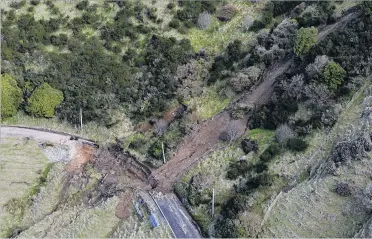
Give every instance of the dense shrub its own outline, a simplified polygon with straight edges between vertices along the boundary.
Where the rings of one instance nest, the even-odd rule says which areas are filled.
[[[372,150],[372,144],[370,136],[367,134],[363,135],[358,135],[342,140],[341,140],[335,144],[332,150],[331,159],[335,162],[345,162],[349,160],[357,160],[367,156],[366,152],[368,152]]]
[[[248,207],[248,197],[245,195],[241,194],[237,194],[231,198],[223,205],[221,214],[226,218],[236,219],[237,218],[239,213],[247,209]]]
[[[20,88],[18,86],[16,81],[13,77],[8,74],[2,74],[1,77],[1,116],[5,118],[10,117],[16,114],[19,106],[22,100],[22,92]]]
[[[243,54],[242,47],[242,42],[239,40],[234,40],[233,42],[229,43],[222,55],[218,55],[214,58],[214,62],[212,65],[210,77],[208,81],[209,84],[213,83],[219,79],[224,76],[223,72],[227,72],[233,67],[234,63],[241,59],[241,58]]]
[[[172,2],[171,2],[167,4],[167,8],[171,10],[175,8],[176,6],[176,4]]]
[[[63,93],[59,90],[52,88],[48,83],[44,83],[33,92],[31,96],[27,101],[27,105],[26,110],[33,115],[37,116],[38,117],[43,117],[50,118],[54,116],[55,109],[63,100]]]
[[[273,44],[275,44],[279,46],[279,48],[283,49],[288,50],[292,49],[294,45],[296,32],[297,28],[298,25],[296,20],[291,20],[287,18],[286,18],[276,27],[275,28],[272,33]]]
[[[241,147],[246,154],[247,154],[253,151],[256,152],[258,151],[258,145],[257,141],[249,139],[245,139],[241,141]]]
[[[239,93],[248,89],[256,83],[258,79],[261,74],[261,70],[257,67],[256,66],[253,66],[246,68],[237,73],[233,77],[229,79],[229,83],[232,87],[235,92]]]
[[[288,12],[296,6],[300,4],[302,2],[300,1],[294,1],[288,0],[286,1],[273,1],[273,16],[275,17],[277,16]]]
[[[275,133],[275,138],[278,143],[284,146],[286,145],[289,140],[295,138],[296,136],[295,132],[293,131],[291,127],[290,128],[287,124],[283,124],[278,127]]]
[[[37,6],[40,2],[40,0],[32,0],[30,1],[31,5]]]
[[[163,153],[162,142],[160,140],[157,140],[149,147],[148,151],[149,155],[158,160],[163,160]],[[164,151],[166,150],[166,146],[164,143]]]
[[[272,22],[273,16],[273,7],[272,2],[268,2],[265,7],[261,12],[261,14],[259,18],[254,21],[252,27],[250,28],[254,31],[257,31],[263,28],[264,28]]]
[[[244,32],[248,32],[250,28],[253,24],[254,20],[252,16],[246,16],[243,21],[242,24],[242,28]]]
[[[368,183],[368,184],[364,190],[362,191],[361,196],[361,201],[363,207],[364,205],[364,208],[370,211],[372,210],[372,183]]]
[[[90,5],[89,4],[88,0],[84,0],[82,1],[77,4],[76,3],[76,8],[79,10],[83,10],[88,9],[86,8]]]
[[[177,94],[181,97],[187,98],[188,97],[199,96],[203,91],[203,87],[206,83],[209,76],[208,67],[209,69],[209,63],[203,60],[191,60],[185,64],[178,66],[176,72],[176,78],[180,85],[178,88]]]
[[[255,190],[260,187],[262,187],[271,186],[273,182],[273,176],[270,174],[266,172],[264,172],[249,178],[245,182],[243,187],[241,186],[239,190],[239,192],[242,192],[249,193]]]
[[[296,39],[294,49],[295,54],[298,56],[302,56],[308,52],[309,52],[311,48],[316,44],[318,31],[315,27],[311,27],[309,28],[300,28],[297,33],[296,35]]]
[[[328,85],[331,89],[335,89],[339,87],[342,84],[346,73],[344,69],[338,64],[332,61],[325,66],[323,74],[324,80],[326,85]]]
[[[281,150],[278,144],[274,143],[272,143],[265,151],[261,153],[260,158],[260,160],[264,162],[268,162],[272,160],[276,155],[280,154]]]
[[[128,147],[132,149],[138,149],[142,147],[146,144],[146,140],[143,138],[138,138],[134,140],[129,144],[129,146]]]
[[[310,64],[307,66],[306,67],[306,73],[309,79],[319,80],[322,79],[323,75],[324,67],[328,64],[329,60],[329,58],[325,55],[321,55],[323,56],[317,56],[314,61],[314,63]]]
[[[240,176],[242,176],[244,175],[253,169],[252,165],[247,161],[245,160],[241,160],[243,161],[237,161],[230,163],[229,167],[227,171],[226,177],[231,180],[234,180]]]
[[[287,145],[286,145],[290,150],[300,152],[300,151],[304,151],[308,146],[307,142],[299,138],[292,138],[287,141]]]
[[[176,18],[181,22],[184,27],[190,28],[196,25],[200,13],[205,12],[211,13],[212,14],[214,13],[216,9],[216,5],[217,5],[219,1],[196,1],[192,0],[194,1],[179,1],[178,3],[181,8],[182,9],[177,10],[177,14],[173,17]]]
[[[187,190],[188,193],[187,198],[191,205],[196,206],[200,205],[201,204],[205,204],[211,202],[212,196],[212,191],[208,184],[208,176],[205,176],[201,174],[196,174],[196,175],[192,177],[189,183],[189,186]]]
[[[334,3],[333,3],[325,1],[323,2],[319,2],[315,4],[311,4],[307,6],[305,10],[297,17],[297,19],[300,25],[304,27],[316,26],[321,24],[325,24],[329,21],[330,21],[335,9],[335,7]]]
[[[11,2],[9,6],[12,8],[17,9],[19,9],[25,6],[26,5],[26,1],[24,0],[20,0],[22,1],[15,1]]]
[[[217,18],[221,21],[229,21],[234,17],[238,10],[233,4],[227,4],[220,8],[217,13]]]
[[[341,196],[346,197],[351,195],[352,193],[352,191],[348,183],[344,182],[338,182],[335,186],[333,190],[336,193]]]
[[[234,220],[229,218],[222,218],[218,219],[215,226],[216,228],[216,237],[221,238],[238,238],[238,231]]]
[[[169,27],[177,29],[178,28],[179,28],[181,23],[180,22],[178,19],[172,19],[169,23]]]
[[[202,12],[201,14],[200,12],[197,22],[197,26],[201,29],[205,30],[206,28],[207,30],[211,23],[211,15],[207,12]]]

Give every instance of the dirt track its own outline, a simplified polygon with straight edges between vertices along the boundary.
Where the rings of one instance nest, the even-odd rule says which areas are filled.
[[[159,181],[158,189],[162,191],[171,191],[173,185],[188,169],[210,153],[216,150],[220,147],[219,135],[227,129],[228,125],[232,124],[234,120],[230,118],[229,112],[224,110],[211,119],[204,122],[200,125],[197,125],[193,132],[185,137],[182,143],[179,145],[178,150],[172,158],[164,165],[153,172],[154,177]],[[269,68],[263,76],[261,82],[255,86],[252,90],[241,96],[237,101],[233,102],[230,106],[239,103],[251,104],[259,106],[267,102],[272,94],[277,77],[283,74],[290,66],[294,58],[293,56]],[[339,26],[348,21],[360,15],[357,13],[351,13],[339,19],[336,23],[323,27],[318,34],[318,43]],[[247,116],[238,122],[239,128],[239,137],[245,133],[248,120]]]

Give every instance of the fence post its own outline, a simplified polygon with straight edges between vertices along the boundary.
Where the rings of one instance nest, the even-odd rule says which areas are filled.
[[[214,189],[212,189],[212,219],[214,216]]]

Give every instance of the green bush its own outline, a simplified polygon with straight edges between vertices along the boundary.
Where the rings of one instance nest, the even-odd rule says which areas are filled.
[[[247,161],[245,160],[243,161],[237,161],[230,163],[228,170],[226,175],[228,179],[233,180],[234,180],[240,176],[245,175],[245,174],[253,169],[252,165]]]
[[[86,0],[79,2],[76,6],[76,7],[78,10],[82,10],[86,9],[89,5],[89,2]]]
[[[147,141],[143,138],[138,138],[134,140],[129,144],[129,146],[128,147],[132,149],[137,149],[144,146],[145,145]]]
[[[292,138],[288,140],[287,144],[287,148],[288,148],[293,151],[304,151],[308,146],[307,142],[299,138]]]
[[[40,2],[40,0],[32,0],[30,1],[31,5],[37,6]]]
[[[250,153],[252,151],[257,152],[258,150],[258,145],[257,141],[249,139],[245,139],[241,141],[241,147],[246,154]]]
[[[262,9],[261,15],[258,19],[254,20],[253,24],[252,24],[251,28],[253,31],[257,31],[263,28],[264,28],[272,22],[273,16],[273,6],[272,2],[268,2],[263,10]]]
[[[297,33],[296,35],[296,39],[294,49],[294,53],[298,56],[302,56],[308,52],[309,52],[312,47],[316,44],[317,40],[318,30],[314,27],[311,27],[307,28],[300,28]]]
[[[238,237],[238,233],[237,228],[233,220],[229,218],[221,218],[217,220],[215,228],[216,228],[216,236],[222,238],[236,238]]]
[[[26,107],[26,111],[27,111],[31,114],[38,117],[43,117],[50,118],[54,116],[55,111],[56,107],[64,100],[63,94],[61,91],[53,88],[47,83],[44,83],[34,91],[31,96],[27,101],[28,105]]]
[[[281,150],[280,146],[276,143],[272,143],[260,156],[261,161],[266,162],[268,162],[272,160],[275,156],[279,154]]]
[[[325,83],[332,89],[336,89],[343,83],[346,72],[340,65],[335,62],[331,61],[325,66],[323,76]]]
[[[176,29],[180,27],[180,21],[177,19],[172,19],[169,23],[169,27]]]
[[[13,77],[8,74],[2,74],[1,77],[1,116],[4,117],[10,117],[16,114],[19,106],[22,100],[22,93],[21,89],[17,86],[17,82],[16,81]]]
[[[179,197],[184,200],[185,199],[186,199],[188,194],[187,187],[188,189],[188,184],[186,183],[178,182],[174,184],[173,189],[174,191],[178,196]]]
[[[229,4],[225,5],[219,10],[217,14],[217,18],[221,21],[229,21],[234,17],[238,10],[233,4]]]
[[[163,159],[162,146],[162,142],[160,140],[156,140],[149,148],[148,151],[149,155],[158,160],[162,160]],[[164,152],[166,147],[166,146],[164,143]]]
[[[26,5],[26,1],[24,0],[20,1],[15,1],[11,2],[9,6],[12,8],[17,9],[19,9]]]
[[[175,8],[176,6],[176,4],[172,2],[167,4],[167,8],[171,10]]]

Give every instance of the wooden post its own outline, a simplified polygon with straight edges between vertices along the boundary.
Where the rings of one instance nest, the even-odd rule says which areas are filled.
[[[214,216],[214,189],[212,189],[212,219]]]
[[[164,165],[166,161],[165,156],[164,148],[164,144],[162,141],[162,147],[163,161]]]
[[[80,106],[80,122],[81,130],[83,128],[82,115],[82,109]]]

